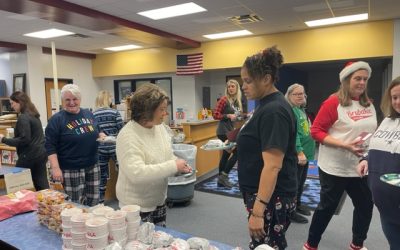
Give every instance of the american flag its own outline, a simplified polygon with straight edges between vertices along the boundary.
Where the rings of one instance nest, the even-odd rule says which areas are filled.
[[[181,55],[177,55],[177,68],[176,75],[192,75],[199,74],[203,73],[203,62],[202,64],[203,58],[203,53],[195,53],[197,54]]]

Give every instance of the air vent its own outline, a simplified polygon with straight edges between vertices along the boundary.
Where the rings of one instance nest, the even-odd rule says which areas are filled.
[[[255,14],[248,14],[246,15],[235,16],[228,18],[228,19],[235,24],[246,24],[258,22],[264,20]]]
[[[68,37],[79,38],[92,38],[89,36],[77,33],[75,34],[68,35],[70,36]]]

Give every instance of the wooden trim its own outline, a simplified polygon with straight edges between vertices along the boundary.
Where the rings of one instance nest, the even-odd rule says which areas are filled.
[[[83,58],[88,59],[94,59],[96,58],[96,54],[85,53],[81,52],[69,51],[68,50],[56,49],[56,55],[60,55],[67,56]],[[42,47],[42,53],[47,54],[51,54],[51,48],[47,47]]]
[[[97,19],[101,19],[106,20],[112,23],[133,29],[145,32],[176,41],[178,43],[177,46],[179,46],[179,43],[186,45],[193,48],[199,48],[201,44],[200,42],[187,38],[164,31],[141,24],[128,20],[105,13],[76,4],[61,0],[53,1],[55,0],[30,0],[30,1],[60,9],[67,12],[72,12],[91,17]],[[63,23],[69,24],[67,21]]]

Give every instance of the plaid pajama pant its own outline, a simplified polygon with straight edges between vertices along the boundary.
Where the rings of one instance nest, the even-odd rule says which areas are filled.
[[[98,153],[98,164],[100,168],[100,186],[99,184],[100,192],[100,203],[104,203],[105,194],[106,190],[107,182],[110,177],[110,176],[109,162],[111,158],[115,163],[116,170],[118,171],[118,162],[116,157],[115,146],[112,148],[113,147],[108,147],[104,148],[99,146]]]
[[[150,222],[158,226],[165,227],[166,227],[166,204],[159,206],[157,206],[155,210],[150,212],[140,212],[141,221],[144,222]]]
[[[100,175],[100,167],[96,164],[85,168],[74,170],[62,170],[63,173],[64,183],[63,182],[65,192],[70,198],[74,202],[89,206],[94,206],[98,204],[100,195],[99,193]]]

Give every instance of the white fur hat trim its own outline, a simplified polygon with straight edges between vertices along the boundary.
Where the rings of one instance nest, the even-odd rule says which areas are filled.
[[[360,69],[364,69],[368,71],[368,78],[370,78],[372,70],[368,63],[367,63],[363,61],[359,61],[352,63],[344,68],[342,70],[339,75],[340,81],[341,82],[343,82],[343,80],[354,72],[360,70]]]

